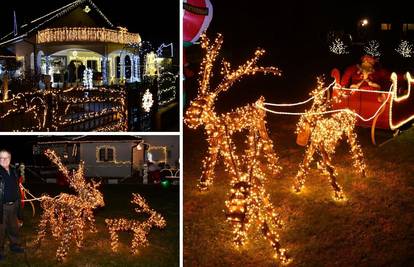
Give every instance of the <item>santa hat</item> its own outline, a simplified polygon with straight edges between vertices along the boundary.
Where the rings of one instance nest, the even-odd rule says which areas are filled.
[[[365,62],[364,61],[368,62],[372,64],[375,64],[377,61],[378,60],[374,57],[370,55],[365,55],[361,57],[361,62]]]

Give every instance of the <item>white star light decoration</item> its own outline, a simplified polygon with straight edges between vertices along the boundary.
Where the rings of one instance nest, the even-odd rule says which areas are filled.
[[[147,112],[149,112],[154,103],[153,99],[153,95],[149,92],[149,89],[147,89],[143,96],[142,101],[142,108]]]

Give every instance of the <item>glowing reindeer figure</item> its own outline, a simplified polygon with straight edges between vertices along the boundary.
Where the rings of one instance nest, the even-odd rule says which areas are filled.
[[[279,168],[276,164],[278,159],[273,150],[273,144],[271,140],[268,136],[265,124],[265,112],[254,105],[249,105],[239,108],[234,111],[225,114],[219,115],[214,111],[214,104],[219,92],[226,91],[236,82],[241,78],[248,75],[253,75],[258,72],[269,73],[280,76],[280,71],[274,67],[256,67],[258,59],[266,52],[260,49],[256,50],[253,58],[232,71],[229,63],[224,61],[221,72],[224,76],[220,84],[214,89],[210,89],[210,80],[213,75],[212,71],[213,65],[219,53],[223,40],[222,36],[218,35],[214,43],[210,45],[210,40],[204,35],[202,35],[202,48],[207,51],[200,68],[200,75],[198,95],[196,99],[192,101],[186,113],[185,122],[190,128],[197,128],[203,124],[207,135],[208,146],[208,154],[203,161],[202,174],[200,178],[199,186],[200,190],[207,190],[212,185],[214,176],[214,169],[217,161],[217,157],[220,152],[223,157],[225,165],[233,176],[237,173],[230,166],[234,163],[229,160],[229,154],[232,153],[228,138],[235,133],[246,129],[258,133],[260,137],[258,141],[262,147],[265,156],[268,162],[268,169],[275,173],[279,172]],[[235,155],[234,162],[237,168],[239,166],[238,159]],[[262,96],[257,102],[259,105],[265,101]]]
[[[149,217],[146,221],[142,221],[122,218],[112,219],[105,219],[111,238],[111,246],[113,251],[118,251],[118,231],[133,231],[133,237],[132,241],[131,248],[133,254],[137,254],[139,247],[146,247],[149,243],[147,237],[150,230],[154,227],[160,228],[161,229],[166,227],[166,222],[164,218],[158,213],[154,210],[150,208],[145,199],[141,196],[139,194],[133,193],[133,198],[131,203],[135,204],[139,207],[134,209],[138,213],[145,213],[149,215]]]
[[[312,106],[299,120],[296,131],[299,135],[304,134],[310,142],[306,150],[303,162],[300,164],[294,187],[295,192],[299,193],[304,186],[305,179],[310,169],[310,165],[314,159],[315,153],[319,154],[321,158],[317,165],[329,178],[334,191],[334,200],[344,200],[345,197],[341,188],[336,181],[338,175],[334,167],[331,162],[332,155],[334,155],[336,147],[342,138],[346,137],[351,149],[353,161],[353,165],[357,172],[364,176],[366,167],[361,148],[357,141],[357,136],[354,130],[356,121],[355,115],[350,111],[341,111],[334,113],[328,117],[322,116],[330,107],[334,101],[341,101],[341,94],[328,100],[325,95],[323,81],[318,78],[318,87],[310,94],[315,98]]]
[[[222,38],[220,34],[211,46],[206,36],[202,36],[202,46],[207,53],[201,65],[199,94],[187,111],[185,121],[190,128],[195,128],[204,125],[208,138],[209,147],[207,156],[203,162],[203,168],[199,186],[203,190],[207,189],[212,183],[218,154],[222,156],[225,167],[231,178],[231,186],[230,198],[226,203],[226,217],[233,229],[233,242],[237,247],[246,244],[250,226],[259,227],[265,239],[268,239],[274,251],[275,255],[281,262],[286,264],[290,262],[290,258],[280,244],[278,234],[274,232],[283,225],[264,188],[264,183],[266,179],[266,173],[262,169],[262,154],[267,160],[267,170],[277,174],[280,168],[277,164],[278,159],[273,150],[273,144],[267,134],[265,116],[265,112],[257,107],[263,105],[264,100],[263,96],[253,105],[248,105],[222,115],[217,115],[214,109],[214,102],[219,93],[227,90],[240,78],[247,75],[252,75],[258,72],[271,73],[275,75],[280,75],[280,71],[273,67],[257,67],[256,64],[259,58],[264,54],[264,50],[257,50],[253,58],[237,68],[235,71],[231,71],[229,63],[223,62],[222,74],[224,74],[223,80],[214,90],[210,90],[210,81],[213,65],[218,55],[222,42]],[[244,155],[240,157],[236,154],[236,147],[232,139],[233,133],[247,130],[247,148]]]
[[[40,246],[41,240],[45,237],[48,223],[50,224],[51,233],[60,243],[56,253],[57,260],[60,262],[64,260],[68,253],[70,242],[75,241],[77,248],[81,248],[84,237],[84,228],[88,225],[91,232],[96,232],[95,222],[93,214],[93,209],[104,206],[104,201],[102,193],[97,189],[100,183],[93,182],[87,183],[84,177],[84,167],[83,162],[80,163],[78,170],[72,173],[68,171],[67,167],[63,165],[60,159],[53,150],[47,150],[45,154],[58,168],[64,175],[68,179],[70,187],[76,191],[77,195],[73,195],[62,193],[53,198],[46,195],[41,197],[41,206],[44,212],[41,216],[38,235],[36,241]]]

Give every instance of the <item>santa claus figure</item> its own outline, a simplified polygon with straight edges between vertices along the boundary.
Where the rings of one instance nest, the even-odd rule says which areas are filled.
[[[369,55],[365,55],[361,57],[361,64],[357,64],[346,69],[340,83],[342,87],[345,87],[353,89],[374,90],[381,90],[385,89],[390,76],[388,72],[383,69],[376,69],[377,59]]]

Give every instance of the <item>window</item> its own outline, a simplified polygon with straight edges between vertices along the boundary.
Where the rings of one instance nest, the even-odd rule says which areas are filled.
[[[97,162],[114,162],[115,160],[115,148],[113,147],[109,147],[105,146],[103,147],[98,147],[97,150]]]
[[[403,32],[410,31],[414,30],[414,24],[410,23],[404,23],[403,26]]]
[[[390,30],[391,30],[391,23],[381,23],[381,30],[385,31]]]

